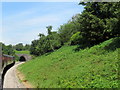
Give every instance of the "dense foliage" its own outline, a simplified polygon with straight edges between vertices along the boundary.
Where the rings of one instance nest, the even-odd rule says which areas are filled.
[[[29,44],[23,45],[23,43],[19,43],[13,46],[15,50],[19,51],[28,50],[30,49],[30,45]]]
[[[62,46],[67,44],[72,45],[79,45],[79,48],[84,48],[93,46],[111,38],[120,36],[119,28],[120,22],[120,10],[119,5],[120,7],[120,2],[83,2],[79,4],[84,6],[84,10],[81,14],[77,14],[71,18],[68,22],[62,25],[58,28],[58,32],[51,32],[52,28],[52,26],[48,26],[46,27],[48,31],[48,35],[46,36],[42,34],[39,34],[40,38],[37,40],[32,41],[31,49],[30,50],[31,54],[36,55],[38,56],[54,50]]]
[[[82,38],[83,38],[80,32],[77,32],[71,36],[70,40],[70,44],[73,45],[80,44],[81,41],[82,43]]]
[[[12,45],[6,45],[0,42],[0,47],[2,47],[2,54],[13,55],[15,54],[14,50]]]
[[[72,19],[68,21],[68,23],[61,25],[59,29],[58,28],[58,32],[60,35],[60,39],[63,45],[70,40],[71,36],[77,32],[78,32],[80,28],[79,29],[80,24],[78,23],[78,19],[80,16],[80,14],[76,14],[76,15],[72,17]]]
[[[82,14],[78,14],[74,17],[71,18],[73,19],[69,22],[61,26],[60,25],[59,32],[61,37],[61,41],[63,41],[63,43],[68,42],[71,37],[74,33],[79,32],[77,31],[81,32],[80,36],[82,36],[82,40],[81,42],[81,37],[79,40],[81,46],[82,42],[85,43],[89,46],[90,46],[101,43],[102,42],[106,40],[114,37],[118,37],[120,34],[119,30],[120,18],[120,10],[119,5],[120,7],[120,2],[114,2],[116,3],[110,2],[87,2],[85,3],[83,2],[79,4],[81,4],[85,6],[83,11]],[[77,42],[76,44],[78,44]],[[78,40],[77,41],[78,43]]]
[[[108,2],[110,3],[106,2],[89,2],[87,3],[82,3],[80,4],[85,5],[85,9],[81,15],[81,16],[78,21],[80,24],[80,29],[79,29],[82,34],[83,38],[89,42],[87,43],[93,44],[97,44],[113,37],[119,36],[120,34],[119,30],[118,26],[119,27],[118,23],[120,22],[120,17],[119,15],[120,11],[120,7],[119,9],[120,2],[118,3]]]
[[[22,53],[29,54],[30,45],[28,44],[24,45],[21,43],[14,45],[9,44],[11,45],[5,45],[4,43],[0,42],[0,53],[10,55],[15,56],[15,54],[22,54],[20,53],[24,54]]]
[[[43,34],[39,34],[39,38],[40,36],[39,40],[36,40],[32,41],[31,48],[30,49],[30,53],[34,55],[38,55],[36,56],[42,55],[48,52],[54,51],[54,50],[59,48],[60,47],[61,47],[60,37],[58,33],[56,32],[51,32],[52,28],[52,26],[47,26],[49,27],[46,27],[48,31],[48,35],[46,36]]]

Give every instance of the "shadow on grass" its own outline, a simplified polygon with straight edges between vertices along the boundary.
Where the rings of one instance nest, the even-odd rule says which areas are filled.
[[[92,47],[94,45],[90,44],[84,44],[82,45],[78,45],[77,48],[74,49],[75,52],[88,48]]]
[[[120,48],[120,37],[116,37],[118,38],[112,39],[112,43],[109,44],[104,47],[105,50],[112,51],[117,50],[115,49]]]
[[[115,37],[115,38],[111,39],[113,41],[107,42],[107,44],[105,46],[103,46],[103,49],[105,49],[106,51],[113,51],[116,50],[117,48],[120,48],[120,37]],[[85,48],[89,48],[95,45],[99,45],[100,43],[85,43],[80,45],[78,45],[78,47],[74,49],[74,51],[79,51],[85,49]],[[103,43],[101,42],[101,43]],[[104,41],[103,41],[104,42]]]

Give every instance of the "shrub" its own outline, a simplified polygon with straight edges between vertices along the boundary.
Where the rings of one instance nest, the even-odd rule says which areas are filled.
[[[71,43],[69,44],[74,45],[79,44],[82,38],[82,36],[80,32],[77,32],[71,36],[70,41]]]

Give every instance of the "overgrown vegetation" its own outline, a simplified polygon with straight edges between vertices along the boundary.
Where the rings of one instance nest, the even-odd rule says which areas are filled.
[[[119,28],[120,22],[120,10],[119,5],[120,7],[120,2],[83,2],[79,4],[82,5],[84,5],[84,10],[81,14],[77,14],[71,18],[68,22],[64,24],[59,27],[58,32],[52,32],[52,26],[50,26],[46,27],[48,31],[48,35],[46,36],[43,34],[39,34],[40,39],[32,41],[31,50],[30,48],[30,53],[34,55],[39,56],[44,54],[55,50],[66,44],[71,45],[79,45],[79,49],[93,46],[111,38],[120,36]]]
[[[59,34],[56,32],[52,32],[51,29],[52,31],[52,26],[48,26],[47,28],[46,26],[48,33],[48,34],[46,37],[45,35],[40,33],[39,36],[40,37],[39,40],[36,40],[32,41],[31,48],[30,49],[30,53],[37,56],[42,55],[48,52],[54,51],[54,50],[59,48],[60,46],[61,48],[61,44]]]
[[[14,50],[12,45],[6,45],[1,42],[0,43],[0,47],[2,47],[2,54],[13,55],[15,54]]]
[[[29,44],[23,45],[23,43],[19,43],[13,46],[13,48],[17,51],[22,51],[29,50],[30,49],[30,45]]]
[[[14,45],[8,44],[10,45],[5,45],[4,43],[0,42],[0,46],[2,50],[1,49],[2,53],[2,54],[13,55],[14,56],[16,54],[30,54],[29,49],[30,49],[30,45],[28,44],[24,45],[21,43]]]
[[[76,50],[77,46],[65,46],[55,51],[50,54],[49,53],[38,57],[26,63],[21,65],[18,69],[25,75],[25,79],[32,83],[36,88],[117,88],[118,86],[118,49],[120,49],[120,38],[113,38],[109,40],[104,42],[99,45],[96,45],[90,48],[82,49],[76,53],[75,48]]]

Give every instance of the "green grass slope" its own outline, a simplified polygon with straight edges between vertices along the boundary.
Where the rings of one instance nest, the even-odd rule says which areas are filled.
[[[30,54],[30,51],[25,50],[23,51],[19,51],[15,50],[15,53],[18,54]]]
[[[44,55],[36,58],[19,66],[18,69],[19,70],[25,75],[25,79],[32,83],[35,87],[40,88],[117,88],[118,86],[118,50],[120,47],[119,42],[120,44],[120,38],[113,38],[115,39],[111,39],[104,42],[99,45],[96,45],[90,48],[89,48],[75,52],[75,50],[74,49],[78,46],[65,46],[48,55]]]

